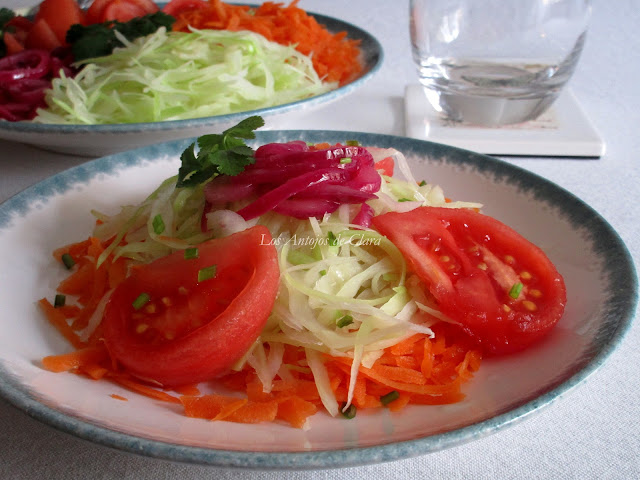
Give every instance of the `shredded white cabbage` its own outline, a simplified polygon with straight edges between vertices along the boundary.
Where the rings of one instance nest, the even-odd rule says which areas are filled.
[[[169,32],[163,27],[154,33],[131,42],[116,32],[125,47],[114,50],[113,54],[84,61],[82,70],[73,78],[62,76],[54,80],[46,95],[47,109],[39,109],[34,122],[48,124],[100,124],[150,122],[197,118],[258,109],[300,100],[326,92],[337,87],[337,83],[323,82],[314,69],[311,59],[295,50],[292,46],[283,46],[252,32],[234,32],[218,30],[194,30],[190,33],[182,32]]]

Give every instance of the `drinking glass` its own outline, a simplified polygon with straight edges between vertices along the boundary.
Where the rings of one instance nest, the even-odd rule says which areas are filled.
[[[523,122],[536,118],[554,102],[573,73],[584,45],[591,9],[590,0],[410,0],[410,28],[413,58],[428,100],[435,110],[450,120],[486,126],[496,126]]]

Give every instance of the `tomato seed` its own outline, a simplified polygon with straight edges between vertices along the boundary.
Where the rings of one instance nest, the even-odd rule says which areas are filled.
[[[188,294],[188,290],[183,286],[182,286],[178,288],[178,293],[180,293],[182,295],[186,295]]]
[[[440,257],[440,259],[442,262],[446,262],[450,261],[450,257],[446,255],[444,255]]]
[[[542,296],[542,292],[539,290],[535,289],[531,289],[528,293],[533,297],[535,298],[539,298]]]
[[[149,325],[145,324],[140,324],[136,326],[136,333],[140,334],[146,331],[149,327]]]
[[[520,277],[525,280],[529,280],[533,277],[532,276],[528,271],[523,271],[522,273],[521,271]]]
[[[144,307],[144,311],[149,314],[152,314],[156,312],[157,311],[157,307],[155,303],[150,303]]]
[[[170,298],[168,297],[163,297],[161,300],[164,305],[168,307],[172,305],[172,302]]]
[[[487,268],[488,268],[486,263],[483,262],[479,264],[478,263],[477,268],[478,268],[482,270],[487,270]]]
[[[508,305],[504,304],[503,305],[503,310],[508,313],[509,311],[510,313],[511,309]]]
[[[526,309],[530,311],[534,311],[538,309],[537,308],[536,304],[528,300],[524,300],[522,303],[522,304]]]
[[[505,262],[508,264],[513,265],[511,264],[515,263],[515,259],[514,257],[510,255],[506,255],[504,258]]]

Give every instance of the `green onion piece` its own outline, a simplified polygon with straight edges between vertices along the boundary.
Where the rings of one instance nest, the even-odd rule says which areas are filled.
[[[523,288],[523,284],[519,282],[519,283],[514,284],[511,288],[509,292],[509,296],[514,299],[518,298]]]
[[[338,246],[338,240],[334,233],[331,231],[329,231],[327,237],[328,237],[328,241],[330,246]]]
[[[64,253],[61,258],[61,259],[63,263],[67,269],[71,269],[75,264],[76,263],[72,256],[68,253]]]
[[[135,310],[139,310],[147,304],[150,300],[150,295],[147,293],[142,292],[132,303],[132,305]]]
[[[158,214],[153,218],[152,223],[153,229],[155,233],[159,235],[163,233],[165,229],[165,225],[161,215],[159,214]]]
[[[193,248],[189,248],[185,249],[184,254],[184,259],[194,259],[198,258],[199,254],[198,249],[195,247],[191,247]]]
[[[398,280],[398,275],[394,273],[386,273],[382,274],[382,279],[387,282],[393,282]]]
[[[287,261],[293,265],[299,265],[313,263],[317,260],[315,258],[299,250],[290,250],[287,256]]]
[[[54,308],[58,308],[64,306],[66,302],[66,296],[62,294],[57,294],[55,295],[54,304]]]
[[[394,390],[394,391],[387,393],[389,394],[383,395],[380,399],[381,403],[385,406],[399,398],[399,392]]]
[[[336,325],[340,328],[342,328],[349,325],[353,323],[353,317],[350,315],[345,315],[338,320],[337,319]]]
[[[397,201],[399,202],[406,202],[413,201],[407,198],[402,198]]]
[[[347,140],[346,143],[347,146],[360,146],[360,142],[356,140]]]
[[[355,417],[357,412],[357,408],[352,404],[345,410],[346,403],[341,406],[340,410],[343,416],[348,419],[351,419]]]
[[[325,276],[327,273],[327,271],[325,270],[321,270],[319,273],[320,276]]]
[[[350,157],[345,157],[341,159],[340,160],[340,164],[350,164],[352,162],[352,158]]]
[[[427,184],[427,182],[425,180],[423,180],[417,185],[422,186],[428,185]]]
[[[198,282],[202,282],[210,279],[215,277],[217,272],[217,266],[215,265],[211,265],[213,266],[206,267],[199,270],[198,275]]]

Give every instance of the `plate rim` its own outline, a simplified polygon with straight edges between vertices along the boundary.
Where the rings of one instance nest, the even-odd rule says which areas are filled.
[[[186,130],[202,126],[237,122],[250,115],[257,115],[266,116],[294,111],[300,106],[311,107],[325,104],[343,97],[365,84],[380,70],[384,62],[385,54],[381,42],[370,32],[349,22],[334,17],[304,10],[331,31],[339,31],[346,30],[349,37],[359,41],[371,47],[369,54],[370,59],[365,58],[365,71],[357,78],[348,83],[330,91],[315,96],[286,103],[253,110],[190,119],[147,122],[87,125],[83,124],[41,124],[28,121],[13,122],[0,120],[0,139],[3,132],[22,133],[31,135],[46,134],[68,135],[89,133],[98,135],[119,133],[128,134]],[[253,7],[257,4],[244,4]]]
[[[303,138],[313,141],[332,138],[354,139],[368,139],[372,146],[396,145],[402,151],[421,149],[424,156],[434,157],[438,153],[451,153],[451,158],[440,157],[429,161],[468,165],[480,172],[491,172],[505,176],[513,183],[549,190],[563,199],[564,203],[546,201],[566,214],[578,210],[599,228],[589,239],[595,251],[601,254],[606,252],[597,245],[607,243],[607,259],[615,253],[615,265],[603,264],[604,271],[616,271],[618,285],[622,282],[626,288],[617,289],[604,303],[617,305],[616,315],[620,318],[615,329],[599,347],[587,363],[549,386],[546,392],[502,413],[457,429],[414,439],[379,444],[373,446],[289,452],[260,452],[200,447],[176,444],[122,433],[57,410],[37,401],[0,365],[0,396],[33,418],[60,430],[101,445],[153,458],[228,468],[261,469],[311,469],[347,467],[390,461],[431,453],[466,443],[497,432],[521,421],[561,398],[585,381],[598,370],[619,346],[632,325],[638,300],[638,281],[633,258],[619,234],[596,210],[562,187],[541,176],[500,159],[450,146],[422,140],[383,134],[334,130],[268,130],[257,132],[256,143],[279,140],[275,137]],[[79,179],[86,181],[98,175],[179,152],[194,139],[183,139],[152,145],[99,158],[62,171],[27,188],[0,204],[0,231],[10,228],[7,211],[23,214],[30,210],[28,205],[35,198],[49,195]]]

